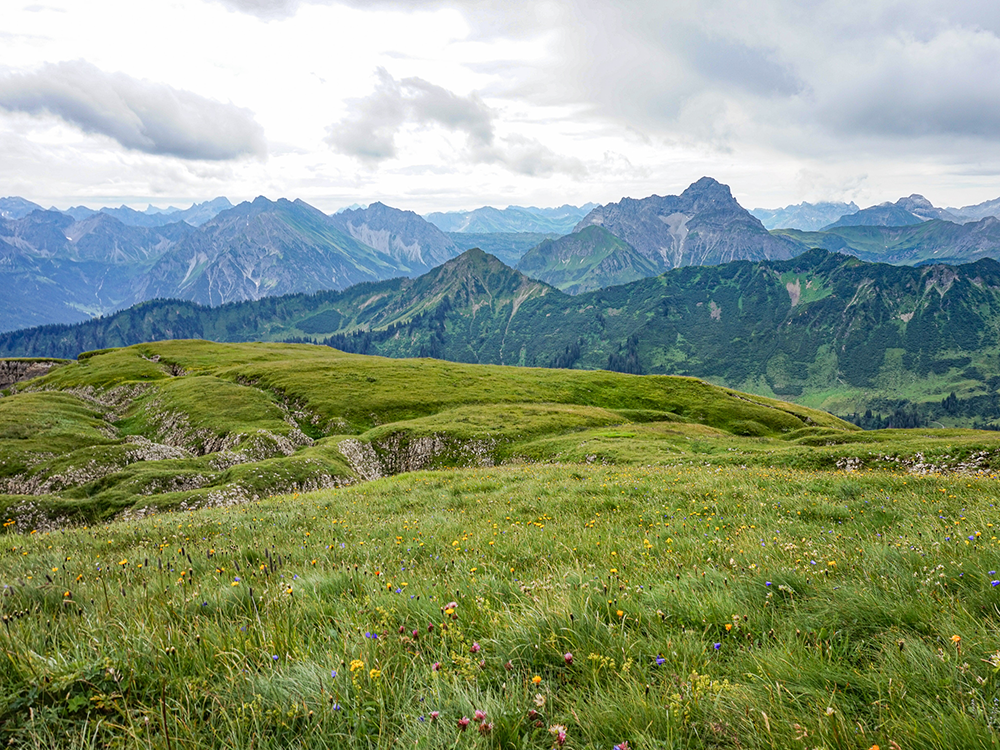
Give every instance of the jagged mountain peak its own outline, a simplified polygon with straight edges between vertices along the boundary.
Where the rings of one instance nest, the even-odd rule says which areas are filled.
[[[653,196],[641,199],[626,198],[619,202],[595,208],[573,230],[577,232],[590,225],[599,225],[626,242],[660,270],[690,265],[708,265],[735,260],[781,259],[790,257],[797,249],[790,241],[771,235],[758,220],[738,203],[727,186],[710,177],[702,177],[679,195]]]

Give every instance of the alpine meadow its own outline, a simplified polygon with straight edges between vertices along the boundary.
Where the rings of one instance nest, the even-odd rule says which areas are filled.
[[[589,0],[171,0],[167,3],[44,1],[5,5],[0,53],[0,748],[52,750],[1000,750],[1000,77],[1000,12],[987,0],[686,2]]]

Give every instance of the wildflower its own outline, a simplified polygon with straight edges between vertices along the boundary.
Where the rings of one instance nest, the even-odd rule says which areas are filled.
[[[728,632],[732,630],[732,623],[726,623],[725,626],[726,631]]]
[[[440,714],[439,711],[431,711],[430,714],[431,721],[435,721],[438,719]]]
[[[616,614],[618,618],[623,618],[625,614],[624,611],[619,609]]]
[[[714,650],[716,650],[717,651],[721,649],[722,644],[720,643],[714,643]]]
[[[565,744],[566,738],[566,726],[556,724],[551,726],[550,726],[548,731],[555,736],[556,745],[560,747]]]
[[[534,677],[533,675],[532,680],[531,680],[533,684],[538,685],[542,680],[541,676],[536,675]]]
[[[493,723],[484,721],[479,725],[478,729],[480,733],[485,735],[490,733],[494,727]]]
[[[504,666],[507,671],[512,671],[513,669],[513,665],[512,663],[509,659],[505,664]]]
[[[573,657],[572,653],[568,652],[564,655],[564,660],[567,665],[571,665],[573,661]]]
[[[272,655],[272,660],[277,661],[279,660],[279,656],[275,654],[276,655]]]
[[[337,676],[337,671],[335,670],[331,670],[331,678],[335,679]]]
[[[360,669],[364,669],[364,661],[357,659],[353,659],[350,664],[350,670],[352,673]]]
[[[432,671],[436,672],[440,671],[441,667],[441,666],[440,662],[434,662],[432,665]]]
[[[835,711],[836,710],[832,707],[827,707],[826,711],[825,709],[825,715],[830,716],[834,715]]]
[[[477,653],[481,650],[481,646],[477,642],[473,642],[472,647],[471,645],[470,652],[473,653]]]
[[[487,715],[485,711],[477,709],[474,714],[474,719],[480,722],[485,719]]]
[[[961,640],[961,636],[956,634],[952,636],[950,640],[955,644],[956,644],[956,646],[960,644]]]
[[[429,623],[427,627],[428,632],[433,632],[434,628],[434,624],[433,623]]]
[[[614,746],[612,750],[631,750],[629,745],[627,741],[623,741],[623,742]]]
[[[1000,580],[995,580],[991,581],[991,586],[994,587],[1000,586]]]
[[[666,660],[662,655],[658,655],[655,659],[656,666],[660,666],[664,664]]]
[[[539,708],[543,708],[546,702],[546,698],[542,693],[537,693],[534,697],[534,701],[535,705]],[[529,712],[529,716],[531,716],[536,713],[533,709]]]
[[[769,587],[773,584],[769,581],[766,581],[765,584],[766,587]]]
[[[381,671],[378,669],[374,669],[374,668],[370,670],[369,675],[372,680],[379,678],[381,675]]]
[[[462,718],[458,720],[457,724],[460,731],[465,731],[469,724],[471,720],[467,717],[463,716]]]

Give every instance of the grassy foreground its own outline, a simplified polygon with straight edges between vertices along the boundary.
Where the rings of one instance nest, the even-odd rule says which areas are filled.
[[[20,747],[227,748],[343,747],[664,748],[974,748],[1000,746],[1000,557],[996,479],[729,467],[531,466],[412,473],[347,488],[117,523],[3,537],[0,648],[0,742]]]

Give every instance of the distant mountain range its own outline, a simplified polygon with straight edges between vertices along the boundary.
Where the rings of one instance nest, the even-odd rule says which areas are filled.
[[[556,208],[543,208],[510,206],[505,209],[485,207],[463,212],[437,212],[425,215],[425,219],[443,231],[451,233],[522,233],[520,232],[567,234],[597,204],[589,203],[579,207],[566,205]]]
[[[814,204],[805,202],[776,209],[755,208],[750,210],[751,214],[760,220],[767,230],[783,228],[791,228],[806,231],[816,231],[836,221],[844,216],[853,214],[861,210],[853,201],[849,203],[837,202],[821,202]]]
[[[150,206],[142,213],[126,206],[115,208],[104,207],[96,210],[81,206],[73,207],[62,211],[78,221],[88,218],[98,213],[107,214],[130,226],[157,227],[178,222],[184,222],[194,226],[200,226],[213,218],[222,211],[233,207],[226,197],[219,197],[209,201],[193,205],[187,209],[174,208],[160,209]]]
[[[750,212],[761,221],[767,229],[796,229],[802,231],[816,231],[847,226],[904,226],[937,219],[957,223],[975,222],[991,216],[1000,217],[1000,198],[961,208],[938,208],[919,193],[898,199],[895,203],[887,202],[861,210],[854,202],[848,204],[827,202],[798,204],[776,209],[755,208]]]
[[[443,225],[462,229],[446,232],[418,214],[376,203],[327,215],[302,201],[257,199],[234,207],[223,197],[185,209],[74,208],[67,211],[45,210],[21,198],[0,199],[0,281],[8,291],[0,299],[0,330],[79,321],[161,296],[215,305],[292,293],[345,289],[357,283],[420,275],[476,246],[532,277],[573,295],[625,284],[682,266],[711,266],[738,260],[786,260],[815,247],[842,252],[868,260],[901,264],[962,263],[1000,255],[1000,220],[989,216],[974,221],[966,217],[989,210],[990,202],[962,209],[938,209],[919,194],[859,211],[854,204],[801,204],[772,212],[768,221],[796,216],[816,222],[842,209],[850,211],[816,231],[768,228],[736,201],[728,187],[706,176],[678,195],[628,199],[602,206],[489,209],[430,216]],[[557,231],[469,231],[473,229],[523,228],[561,228]]]
[[[850,254],[867,261],[909,265],[932,263],[962,264],[984,258],[1000,258],[1000,218],[988,217],[979,221],[959,224],[941,220],[922,221],[904,226],[852,225],[831,227],[819,232],[802,232],[794,230],[775,230],[774,234],[784,236],[798,243],[803,248],[818,248]]]
[[[904,393],[915,401],[938,399],[953,392],[992,419],[997,418],[1000,381],[993,364],[1000,355],[1000,263],[987,259],[956,267],[940,265],[912,267],[865,263],[853,257],[814,250],[785,261],[739,261],[712,267],[687,267],[619,286],[570,296],[510,268],[479,250],[471,250],[419,277],[360,284],[344,291],[274,297],[211,308],[188,302],[165,300],[146,302],[111,316],[73,326],[51,326],[0,334],[0,356],[74,356],[81,351],[166,338],[205,338],[219,341],[280,340],[324,342],[343,350],[397,357],[430,356],[454,361],[619,370],[624,372],[687,374],[766,395],[778,395],[843,414],[880,400],[886,404]]]
[[[197,228],[180,221],[155,227],[127,226],[109,212],[93,212],[79,221],[63,212],[36,210],[17,220],[0,220],[0,282],[10,291],[0,299],[0,329],[7,330],[46,323],[78,321],[126,307],[140,301],[159,297],[180,298],[214,305],[289,293],[346,288],[356,283],[422,273],[460,252],[452,240],[416,215],[376,204],[365,211],[329,216],[301,201],[258,199],[223,211]],[[354,238],[361,235],[381,249]]]

